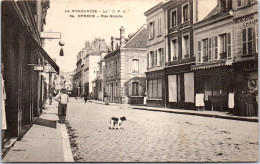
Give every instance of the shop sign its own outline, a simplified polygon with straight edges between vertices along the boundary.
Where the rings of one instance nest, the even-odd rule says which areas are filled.
[[[34,66],[34,70],[39,71],[45,70],[44,69],[44,67],[42,66]]]
[[[250,26],[254,25],[258,23],[258,18],[254,18],[254,14],[250,14],[252,15],[248,15],[237,19],[233,22],[236,24],[242,23],[243,27]]]

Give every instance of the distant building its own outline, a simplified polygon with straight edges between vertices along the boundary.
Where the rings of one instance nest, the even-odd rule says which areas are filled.
[[[145,80],[145,74],[147,66],[147,59],[146,55],[147,51],[147,30],[143,25],[138,31],[129,38],[127,43],[125,37],[125,30],[122,26],[120,29],[120,37],[119,39],[112,37],[111,43],[112,51],[107,54],[104,58],[105,64],[105,91],[109,97],[109,102],[124,103],[143,103],[143,99],[145,92],[146,85]],[[115,41],[120,41],[119,44]]]

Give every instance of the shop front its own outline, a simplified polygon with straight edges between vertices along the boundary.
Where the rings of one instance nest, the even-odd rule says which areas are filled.
[[[164,79],[165,79],[164,75],[164,71],[163,69],[161,70],[149,72],[146,72],[147,85],[146,98],[147,96],[146,104],[147,106],[160,107],[164,107],[165,105],[165,83]]]
[[[165,78],[167,91],[166,92],[166,106],[170,108],[176,108],[191,109],[195,109],[195,89],[194,76],[194,72],[191,71],[191,65],[194,65],[192,64],[187,64],[185,65],[177,66],[173,67],[165,68]]]
[[[229,99],[229,95],[234,94],[235,89],[234,86],[235,85],[234,76],[232,72],[232,66],[230,65],[223,66],[221,65],[213,65],[215,66],[201,67],[197,67],[193,68],[195,73],[195,85],[196,83],[195,93],[198,94],[200,93],[205,95],[204,96],[205,110],[216,111],[228,111],[228,103],[233,103]]]

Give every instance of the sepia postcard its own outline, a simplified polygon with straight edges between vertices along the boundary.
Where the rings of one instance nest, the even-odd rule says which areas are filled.
[[[82,0],[2,0],[1,5],[1,74],[2,162],[49,162],[53,163],[80,162],[132,162],[136,163],[163,162],[246,162],[259,162],[258,90],[258,0]]]

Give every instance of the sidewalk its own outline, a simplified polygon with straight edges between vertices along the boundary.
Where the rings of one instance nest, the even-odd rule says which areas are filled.
[[[21,141],[17,141],[14,146],[13,146],[2,160],[2,162],[74,162],[69,141],[69,139],[65,124],[60,124],[57,122],[58,118],[57,111],[57,102],[53,102],[53,105],[46,105],[45,110],[43,110],[43,114],[38,118],[36,120],[33,125],[29,130],[24,136]]]
[[[122,104],[110,103],[110,105],[114,105],[117,106],[121,105],[122,106],[126,106],[129,108],[141,110],[145,110],[163,112],[174,113],[178,114],[195,115],[199,116],[210,117],[226,119],[238,120],[243,121],[258,122],[258,117],[250,117],[236,116],[232,115],[227,112],[213,111],[197,111],[193,110],[177,109],[167,108],[159,107],[155,107],[139,106],[127,104]],[[100,104],[104,104],[104,102],[97,100],[89,100],[87,101]]]

